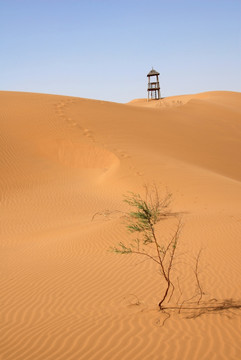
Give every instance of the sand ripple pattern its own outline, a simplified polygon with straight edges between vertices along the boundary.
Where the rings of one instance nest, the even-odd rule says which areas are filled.
[[[241,317],[239,312],[208,314],[192,319],[192,313],[171,313],[170,319],[161,327],[165,315],[157,310],[161,289],[160,277],[154,263],[135,257],[119,256],[107,251],[109,247],[128,238],[123,223],[123,214],[126,210],[122,195],[128,191],[141,191],[143,183],[153,181],[174,192],[174,211],[182,213],[185,223],[180,244],[180,254],[185,254],[185,261],[180,262],[178,274],[184,282],[183,291],[193,293],[193,266],[185,267],[187,262],[191,265],[197,251],[202,248],[200,280],[207,297],[240,299],[241,278],[240,269],[241,198],[239,157],[236,153],[239,146],[240,123],[239,114],[240,95],[235,93],[212,93],[167,100],[155,108],[142,106],[140,101],[133,106],[78,98],[36,94],[1,92],[0,129],[0,145],[1,275],[0,279],[1,323],[0,360],[215,360],[239,360],[241,352],[240,337]],[[170,235],[171,227],[164,222],[159,233],[164,238]]]

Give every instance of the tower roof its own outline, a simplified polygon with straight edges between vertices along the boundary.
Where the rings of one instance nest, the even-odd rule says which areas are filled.
[[[152,68],[152,69],[147,75],[147,77],[155,75],[160,75],[157,71]]]

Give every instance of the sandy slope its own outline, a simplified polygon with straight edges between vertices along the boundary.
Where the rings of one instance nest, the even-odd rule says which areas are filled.
[[[241,93],[215,92],[167,98],[159,101],[136,100],[127,105],[77,98],[49,95],[7,92],[0,92],[0,147],[1,264],[1,294],[2,328],[0,350],[0,360],[95,359],[157,359],[239,359],[241,354],[240,335],[241,313],[204,315],[198,318],[188,320],[174,313],[163,328],[159,326],[162,316],[157,310],[160,289],[159,276],[153,264],[134,257],[120,256],[107,252],[108,247],[126,238],[126,232],[118,211],[108,215],[108,211],[123,210],[122,194],[128,191],[142,192],[142,184],[155,181],[163,191],[167,187],[174,194],[173,210],[183,214],[184,227],[181,238],[180,251],[185,254],[185,261],[191,263],[199,247],[203,248],[200,278],[208,298],[241,300],[240,252],[241,216]],[[192,291],[193,274],[190,266],[182,275],[185,280],[184,291]],[[140,305],[129,305],[136,300],[132,293],[139,297]],[[166,224],[162,230],[166,236],[170,230]]]

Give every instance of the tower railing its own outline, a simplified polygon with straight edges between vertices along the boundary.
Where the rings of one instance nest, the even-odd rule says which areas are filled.
[[[159,82],[151,82],[153,83],[148,83],[148,90],[157,89],[157,90],[161,88],[160,87]]]

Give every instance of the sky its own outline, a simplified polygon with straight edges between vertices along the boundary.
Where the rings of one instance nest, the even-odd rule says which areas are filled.
[[[161,93],[162,97],[219,90],[241,91],[241,0],[88,0],[0,0],[0,90],[44,93],[64,95],[118,102],[127,102],[136,98],[143,98],[147,96],[147,74],[152,67],[160,73]]]

